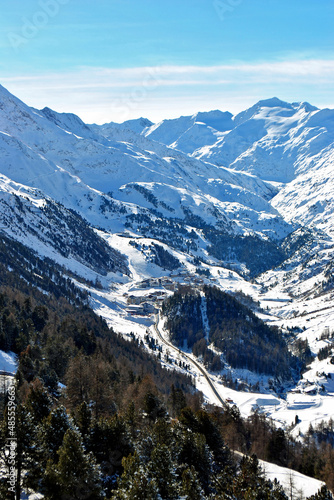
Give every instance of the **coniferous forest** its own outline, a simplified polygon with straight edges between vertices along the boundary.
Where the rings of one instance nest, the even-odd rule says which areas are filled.
[[[48,261],[42,261],[19,245],[9,248],[11,243],[8,239],[6,255],[11,259],[1,268],[0,305],[0,349],[17,353],[18,365],[15,383],[16,490],[9,493],[7,481],[10,464],[6,450],[10,428],[9,392],[1,388],[0,463],[0,498],[20,499],[23,489],[42,493],[47,500],[76,499],[80,500],[117,499],[171,500],[175,499],[288,499],[279,484],[266,480],[258,463],[259,458],[292,468],[325,481],[329,489],[334,487],[333,424],[312,429],[303,443],[292,439],[288,430],[277,429],[264,415],[255,411],[247,420],[242,419],[236,407],[227,405],[223,408],[204,406],[201,394],[195,390],[191,377],[169,368],[165,370],[155,357],[151,356],[134,335],[129,341],[120,336],[89,308],[87,296],[74,286],[71,280],[61,279],[61,270]],[[223,305],[227,299],[212,289],[205,290],[207,302]],[[24,253],[24,267],[30,267],[38,282],[29,284],[19,268]],[[214,312],[209,309],[213,340],[221,320],[213,321]],[[333,498],[325,486],[312,500]],[[185,303],[196,309],[196,296],[184,294]],[[276,338],[277,332],[262,330],[260,335]],[[254,326],[255,318],[249,317],[249,324]],[[198,332],[193,326],[194,344]]]
[[[171,337],[174,343],[182,347],[185,341],[187,346],[191,348],[194,354],[202,356],[209,368],[214,369],[215,359],[208,347],[208,343],[212,343],[223,353],[228,364],[234,368],[245,368],[257,373],[262,373],[276,377],[291,378],[301,362],[289,352],[287,343],[278,329],[267,325],[261,320],[246,306],[241,303],[234,297],[215,287],[204,285],[202,295],[199,291],[187,286],[180,289],[173,296],[166,300],[163,306],[163,314],[167,316],[166,327],[171,333]],[[210,332],[206,332],[203,323],[203,297],[205,301],[206,314]],[[204,339],[208,333],[208,340]]]

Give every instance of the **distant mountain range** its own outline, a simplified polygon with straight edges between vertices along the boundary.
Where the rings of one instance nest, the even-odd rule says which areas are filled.
[[[246,264],[246,273],[253,275],[279,264],[292,254],[282,251],[282,242],[290,234],[305,227],[333,238],[333,208],[334,110],[319,110],[307,103],[287,103],[275,98],[259,102],[247,110],[235,116],[228,112],[210,111],[153,124],[147,119],[130,120],[121,124],[87,125],[78,117],[69,113],[58,113],[48,108],[38,110],[28,107],[1,86],[0,97],[1,204],[4,208],[0,212],[2,229],[28,245],[36,246],[37,240],[45,241],[45,204],[73,210],[85,220],[87,225],[112,233],[128,231],[138,235],[156,238],[178,250],[186,251],[192,241],[193,257],[205,258],[207,253],[223,262]],[[272,254],[274,258],[265,257],[259,268],[251,262],[243,261],[241,248],[248,248],[247,239],[263,255]],[[18,199],[26,210],[24,227],[14,230]],[[41,217],[44,222],[39,221],[40,232],[33,227]]]

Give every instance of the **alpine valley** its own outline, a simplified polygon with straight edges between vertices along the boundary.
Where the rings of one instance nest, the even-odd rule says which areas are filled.
[[[45,295],[53,293],[60,302],[65,295],[73,307],[84,302],[119,335],[118,342],[137,342],[166,369],[191,378],[193,386],[203,393],[204,405],[237,408],[243,418],[256,414],[269,416],[278,428],[288,430],[297,441],[310,435],[310,430],[329,425],[334,411],[334,110],[317,108],[305,102],[290,103],[274,98],[262,101],[234,116],[226,111],[203,112],[153,124],[146,118],[102,125],[87,125],[76,115],[29,107],[0,86],[0,218],[1,286],[23,289],[24,284]],[[10,352],[20,353],[39,340],[12,333],[10,337],[1,326],[0,368],[8,371]],[[60,370],[54,369],[54,383],[67,384]]]

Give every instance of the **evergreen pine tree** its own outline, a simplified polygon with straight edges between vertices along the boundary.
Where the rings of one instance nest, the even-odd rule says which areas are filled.
[[[173,448],[174,442],[173,444],[174,437],[172,431],[172,427],[170,423],[167,419],[158,419],[154,425],[152,429],[152,438],[155,445],[156,446],[164,445],[168,446],[170,450]]]
[[[52,411],[43,423],[41,431],[42,443],[45,456],[47,459],[51,459],[55,463],[57,463],[59,457],[57,452],[62,445],[65,433],[68,429],[74,427],[68,415],[64,406],[59,406]]]
[[[314,495],[313,495],[307,499],[309,500],[333,500],[333,496],[326,486],[322,486],[320,490]]]
[[[66,500],[70,498],[74,500],[96,500],[103,498],[102,493],[100,473],[93,454],[86,454],[80,433],[76,430],[72,429],[68,429],[65,434],[62,445],[58,451],[59,459],[56,465],[50,460],[47,465],[45,476],[45,484],[43,493],[47,499],[54,500]]]
[[[180,492],[184,500],[204,500],[205,497],[199,481],[197,472],[193,466],[189,467],[191,468],[186,468],[182,473],[182,479],[181,490]]]
[[[13,464],[9,464],[6,454],[1,455],[1,461],[0,465],[6,469],[6,477],[9,477],[9,466],[14,466],[16,475],[14,498],[17,500],[21,499],[21,492],[22,486],[36,487],[40,473],[40,469],[41,451],[37,441],[37,429],[34,420],[25,405],[17,405],[15,413],[14,436],[12,435],[12,431],[9,431],[8,427],[7,408],[1,425],[0,446],[1,450],[6,451],[8,443],[14,446],[14,456],[9,458],[15,462]],[[9,437],[15,437],[15,440],[11,441]]]
[[[219,470],[224,467],[231,463],[231,454],[229,449],[225,445],[222,437],[217,426],[210,415],[206,411],[200,410],[196,415],[197,420],[199,424],[199,431],[205,436],[207,444],[212,452],[214,458],[215,464],[215,468]]]
[[[155,447],[151,456],[151,461],[148,468],[149,468],[150,476],[154,478],[160,495],[165,500],[172,500],[178,498],[177,490],[178,490],[176,470],[176,465],[173,460],[169,449],[165,444]]]
[[[44,385],[40,379],[36,377],[30,385],[26,403],[27,408],[31,413],[36,423],[41,423],[43,419],[49,415],[52,405],[52,401]]]
[[[75,422],[78,427],[83,438],[85,440],[89,432],[92,422],[92,412],[88,405],[86,401],[84,401],[76,408],[75,413]]]
[[[204,436],[203,434],[189,432],[188,430],[185,430],[181,439],[178,460],[180,465],[185,464],[189,467],[192,466],[196,469],[202,487],[206,493],[209,491],[209,486],[213,463],[213,458]]]
[[[118,489],[113,493],[112,500],[161,500],[156,483],[149,475],[147,467],[144,468],[143,464],[141,464],[138,454],[135,452],[132,456],[131,453],[128,457],[123,459],[122,464],[124,469],[123,473],[118,482]]]
[[[133,401],[130,401],[127,408],[125,415],[125,421],[129,431],[132,438],[134,438],[136,431],[137,419],[138,415],[136,414],[135,405]]]
[[[158,418],[164,417],[166,414],[165,408],[160,400],[153,392],[149,391],[145,394],[144,401],[144,410],[149,420],[154,421]]]
[[[176,389],[174,385],[172,383],[170,396],[169,400],[172,412],[172,415],[177,417],[179,416],[182,409],[186,407],[186,399],[182,389]]]

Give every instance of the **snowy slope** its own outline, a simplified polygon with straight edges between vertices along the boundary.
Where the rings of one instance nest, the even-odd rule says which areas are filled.
[[[313,157],[311,162],[306,166],[306,161],[302,162],[299,168],[302,172],[290,183],[285,186],[272,200],[272,204],[280,213],[284,214],[285,219],[290,222],[295,222],[304,226],[319,228],[328,233],[333,235],[334,227],[334,179],[333,175],[334,167],[334,146],[328,146],[325,150]]]
[[[221,113],[220,119],[210,120],[206,118],[210,113],[199,113],[191,117],[183,117],[173,120],[166,120],[150,127],[141,133],[146,136],[191,154],[195,157],[220,165],[252,173],[265,180],[284,182],[289,182],[299,173],[305,170],[305,158],[313,158],[317,161],[316,156],[327,147],[332,146],[334,138],[334,110],[320,110],[307,103],[288,103],[275,98],[259,102],[247,110],[233,117],[228,113]],[[198,115],[205,115],[201,119]]]
[[[293,500],[304,499],[316,494],[325,483],[315,479],[311,478],[293,470],[275,465],[261,460],[259,460],[260,465],[265,474],[265,476],[273,481],[277,479],[282,486],[287,496]]]
[[[218,110],[209,112],[200,112],[190,116],[181,117],[177,119],[165,120],[157,124],[153,124],[145,129],[140,133],[149,138],[188,153],[192,153],[196,150],[204,146],[213,145],[224,132],[233,129],[232,114],[228,112],[222,112]]]

